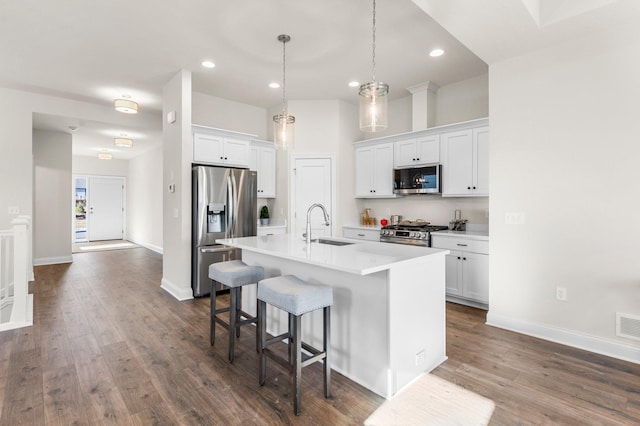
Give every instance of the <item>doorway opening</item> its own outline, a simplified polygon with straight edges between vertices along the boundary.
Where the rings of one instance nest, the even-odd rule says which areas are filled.
[[[101,241],[123,240],[124,236],[125,194],[125,178],[116,176],[80,176],[74,175],[73,179],[72,234],[72,243],[83,243]]]

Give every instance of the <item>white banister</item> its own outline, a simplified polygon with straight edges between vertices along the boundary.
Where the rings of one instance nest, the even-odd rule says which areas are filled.
[[[0,331],[33,325],[33,295],[28,294],[28,284],[32,274],[31,247],[31,229],[29,217],[22,216],[12,220],[12,231],[0,231],[0,309],[2,309],[2,315],[0,319]]]

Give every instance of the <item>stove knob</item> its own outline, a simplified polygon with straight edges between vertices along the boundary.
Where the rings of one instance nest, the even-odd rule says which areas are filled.
[[[427,235],[429,235],[425,232],[422,232],[421,234],[421,238],[423,239],[427,239]]]
[[[411,238],[416,238],[417,234],[416,232],[411,232],[410,235]]]

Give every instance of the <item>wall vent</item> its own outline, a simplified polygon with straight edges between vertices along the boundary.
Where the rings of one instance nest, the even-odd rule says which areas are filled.
[[[620,313],[618,312],[616,315],[616,334],[617,336],[636,340],[640,340],[640,316],[633,315]]]

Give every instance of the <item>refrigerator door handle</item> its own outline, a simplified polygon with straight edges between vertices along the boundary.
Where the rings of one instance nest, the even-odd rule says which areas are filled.
[[[235,174],[231,174],[231,178],[233,197],[233,201],[232,199],[234,212],[233,218],[232,233],[232,237],[235,238],[237,233],[236,227],[238,219],[239,201],[237,183]]]
[[[234,224],[235,208],[234,199],[234,195],[232,183],[231,176],[227,176],[227,192],[228,204],[227,226],[228,231],[227,233],[229,238],[233,238],[234,230],[233,231]]]

